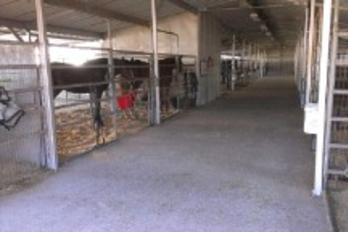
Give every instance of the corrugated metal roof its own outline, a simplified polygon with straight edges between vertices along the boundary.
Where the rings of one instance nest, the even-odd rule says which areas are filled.
[[[263,23],[251,19],[250,14],[255,10],[246,8],[242,0],[180,0],[199,9],[204,9],[209,11],[229,29],[244,34],[248,37],[253,37],[257,40],[267,40],[265,34],[260,27]],[[272,32],[283,42],[295,40],[298,30],[302,27],[303,21],[305,0],[296,0],[303,5],[298,7],[295,0],[260,0],[256,2],[261,6],[271,6],[277,4],[286,4],[295,6],[293,7],[264,8],[262,11],[272,27]],[[73,30],[80,31],[82,35],[86,32],[99,33],[104,33],[106,30],[105,18],[100,17],[74,10],[46,4],[45,7],[45,13],[48,25],[67,29],[67,33]],[[124,15],[132,16],[145,22],[150,22],[150,0],[100,0],[96,1],[88,0],[73,0],[81,4],[88,4],[98,8],[113,12],[118,12]],[[9,22],[5,20],[13,20],[17,23],[23,23],[35,25],[35,13],[34,0],[0,0],[0,22]],[[158,0],[158,14],[160,18],[166,17],[184,12],[184,10],[167,0]],[[112,29],[115,30],[130,26],[132,23],[116,20],[112,20]],[[67,0],[61,0],[62,2],[71,2]]]
[[[47,20],[47,24],[64,28],[88,31],[101,33],[106,32],[106,24],[104,18],[74,10],[45,4],[45,15]],[[150,22],[151,13],[150,12],[150,1],[140,0],[100,0],[96,1],[80,1],[81,4],[86,3],[93,5],[99,8],[122,13],[123,14],[132,16]],[[0,0],[0,19],[13,20],[17,23],[35,23],[36,18],[34,0]],[[183,12],[182,9],[166,1],[159,1],[159,9],[158,16],[161,18],[177,14]],[[117,20],[112,20],[111,24],[114,31],[131,25],[131,23]]]

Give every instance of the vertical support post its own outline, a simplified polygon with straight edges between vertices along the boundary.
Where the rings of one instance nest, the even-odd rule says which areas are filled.
[[[258,67],[259,77],[261,80],[262,76],[262,59],[261,50],[259,47],[258,52]]]
[[[153,69],[155,88],[155,124],[158,125],[161,123],[160,110],[160,99],[159,72],[159,68],[158,47],[158,40],[157,27],[158,29],[157,22],[157,13],[156,0],[151,0],[151,6],[152,26],[152,38],[153,58]]]
[[[310,101],[310,96],[312,77],[313,58],[314,42],[314,37],[315,17],[315,10],[316,0],[311,0],[310,5],[310,22],[308,38],[308,42],[307,61],[307,68],[306,75],[307,73],[306,83],[305,100],[305,104],[308,104]]]
[[[305,9],[305,23],[304,28],[303,43],[302,52],[299,54],[303,54],[303,58],[302,56],[301,60],[305,61],[298,65],[302,65],[301,70],[301,75],[303,76],[299,77],[304,80],[306,77],[306,70],[308,58],[308,53],[307,55],[308,47],[308,42],[309,42],[308,38],[309,32],[308,33],[309,24],[308,26],[310,14],[309,13],[309,1]]]
[[[327,107],[326,101],[327,91],[328,77],[329,55],[329,46],[330,42],[331,30],[332,0],[324,0],[323,7],[324,13],[323,11],[322,34],[321,54],[320,61],[320,74],[319,85],[318,114],[319,114],[317,140],[316,147],[315,170],[315,174],[313,194],[319,197],[322,193],[323,189],[324,152],[325,134],[326,117]]]
[[[231,62],[231,83],[230,81],[231,86],[232,87],[230,87],[233,92],[235,90],[236,74],[235,63],[236,65],[236,37],[237,36],[233,35],[232,43]]]
[[[334,96],[333,92],[335,88],[336,74],[336,63],[338,58],[338,54],[337,54],[339,38],[338,37],[339,28],[340,8],[340,0],[335,0],[334,9],[334,17],[332,39],[331,53],[329,75],[328,85],[327,92],[328,90],[327,103],[327,116],[325,128],[325,145],[324,150],[325,148],[324,157],[324,188],[326,187],[327,181],[327,173],[328,169],[330,152],[330,148],[329,144],[331,139],[331,129],[332,123],[331,119],[333,112]]]
[[[156,115],[155,117],[156,112],[155,107],[156,109],[155,96],[155,89],[154,70],[153,72],[154,67],[153,63],[154,63],[153,59],[153,55],[150,55],[148,59],[149,61],[149,77],[150,77],[148,81],[149,88],[148,97],[148,121],[150,126],[152,126],[156,124]]]
[[[116,95],[116,89],[114,80],[115,72],[113,54],[113,48],[112,35],[111,22],[108,18],[106,22],[107,26],[107,30],[108,46],[108,72],[109,76],[108,80],[109,84],[109,94],[111,97],[110,102],[110,106],[112,113],[111,118],[112,116],[112,122],[114,129],[115,137],[117,137],[117,116]]]
[[[242,47],[242,51],[241,55],[242,53],[241,58],[242,64],[241,69],[242,67],[242,81],[243,83],[245,79],[247,74],[246,71],[246,64],[247,66],[246,59],[246,44],[245,40],[243,40]]]
[[[298,86],[299,83],[300,85],[300,78],[298,78],[298,74],[300,73],[298,69],[299,69],[298,67],[300,63],[299,61],[300,59],[300,49],[301,43],[302,42],[298,41],[296,47],[294,55],[294,74],[295,80]]]
[[[259,61],[259,47],[257,44],[255,47],[254,62],[254,66],[256,78],[257,78],[258,74],[257,71],[258,73]]]
[[[248,49],[248,76],[251,80],[252,72],[252,45],[250,42]]]
[[[48,168],[53,170],[57,170],[58,166],[58,160],[56,146],[56,132],[55,123],[54,108],[53,93],[51,72],[51,68],[49,59],[48,42],[46,32],[46,28],[44,14],[44,5],[43,0],[35,0],[35,5],[36,9],[39,46],[40,70],[40,74],[42,82],[42,100],[44,108],[44,119],[46,122],[44,125],[46,126],[45,131],[45,153],[46,151],[44,162],[42,165]]]
[[[265,70],[265,54],[264,50],[261,54],[261,69],[260,67],[261,71],[261,79],[265,78],[264,77],[265,72],[264,74]]]
[[[259,69],[258,71],[259,65],[259,48],[260,47],[256,46],[255,53],[255,61],[254,65],[256,74],[256,77],[259,77],[259,71],[258,73]]]

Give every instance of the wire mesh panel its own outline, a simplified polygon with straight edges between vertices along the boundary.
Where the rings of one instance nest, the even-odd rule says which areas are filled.
[[[160,87],[161,109],[161,118],[165,120],[175,115],[181,111],[189,108],[195,106],[197,98],[198,86],[198,81],[196,73],[196,57],[192,56],[176,55],[162,55],[159,60],[160,78]]]
[[[310,88],[309,97],[309,102],[313,103],[317,103],[318,101],[319,86],[320,58],[321,37],[322,15],[322,9],[318,8],[315,15],[315,23],[313,41],[313,50],[312,59],[313,61],[311,69],[312,70],[310,83],[308,83]]]
[[[111,105],[112,100],[109,91],[108,63],[107,52],[97,47],[70,47],[58,45],[52,45],[50,50],[53,58],[51,66],[52,70],[52,78],[55,102],[56,131],[57,139],[57,148],[60,162],[91,150],[98,145],[110,142],[116,139],[116,133],[115,126],[112,119],[116,113],[111,110]],[[76,59],[70,59],[71,56]]]
[[[25,110],[25,115],[21,119],[16,127],[10,130],[0,127],[0,185],[14,182],[33,170],[38,168],[42,162],[41,158],[43,141],[43,125],[40,90],[41,91],[39,75],[35,60],[35,46],[30,44],[0,43],[0,85],[9,91],[10,96],[15,103]]]
[[[150,68],[149,55],[135,52],[127,53],[128,52],[113,51],[113,58],[114,60],[113,65],[114,77],[113,79],[116,86],[116,98],[115,100],[117,108],[117,133],[119,138],[125,135],[137,133],[138,132],[149,125],[149,111],[150,109],[148,104],[150,97]]]
[[[348,150],[346,150],[345,144],[348,144],[348,120],[345,119],[348,118],[348,73],[348,40],[344,38],[338,38],[338,51],[336,64],[334,88],[334,92],[332,106],[332,112],[331,135],[330,142],[332,143],[330,151],[329,162],[329,169],[331,174],[339,174],[340,177],[344,176],[348,178],[348,172],[345,171],[348,170]]]

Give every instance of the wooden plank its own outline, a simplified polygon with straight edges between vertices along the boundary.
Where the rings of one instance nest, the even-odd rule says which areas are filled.
[[[37,24],[39,36],[39,46],[40,68],[40,72],[41,82],[43,87],[42,96],[43,105],[45,108],[44,113],[45,127],[41,129],[46,130],[45,139],[45,154],[44,159],[41,164],[48,168],[53,170],[57,170],[58,166],[58,159],[56,145],[56,136],[55,121],[54,110],[53,93],[51,73],[50,63],[49,59],[48,42],[46,35],[46,31],[44,13],[43,0],[35,0],[36,11],[37,17]]]

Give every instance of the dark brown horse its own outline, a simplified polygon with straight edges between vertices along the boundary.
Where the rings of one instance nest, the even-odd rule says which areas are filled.
[[[104,67],[101,66],[107,64],[107,59],[98,59],[89,61],[78,67],[71,65],[63,63],[52,63],[52,79],[54,91],[54,99],[62,91],[64,90],[68,92],[80,94],[89,94],[92,100],[93,110],[93,117],[96,128],[100,128],[103,124],[100,112],[101,108],[101,99],[104,91],[107,90],[108,86],[107,80],[108,76],[108,70],[106,66]],[[100,65],[100,67],[91,67],[94,66]]]
[[[77,67],[63,63],[52,63],[52,79],[54,91],[54,97],[58,96],[59,93],[64,90],[71,93],[90,94],[92,99],[92,103],[94,107],[93,117],[96,128],[99,129],[103,124],[101,116],[101,99],[104,91],[108,89],[108,70],[107,66],[108,62],[108,58],[100,58],[86,62],[81,66]],[[145,81],[149,80],[150,73],[149,64],[143,61],[137,60],[113,59],[113,62],[115,66],[114,71],[115,76],[120,75],[131,83],[133,89],[137,90]],[[159,61],[161,97],[161,105],[166,107],[168,110],[169,98],[169,90],[173,75],[173,70],[178,68],[180,72],[182,65],[181,58],[170,57]]]

